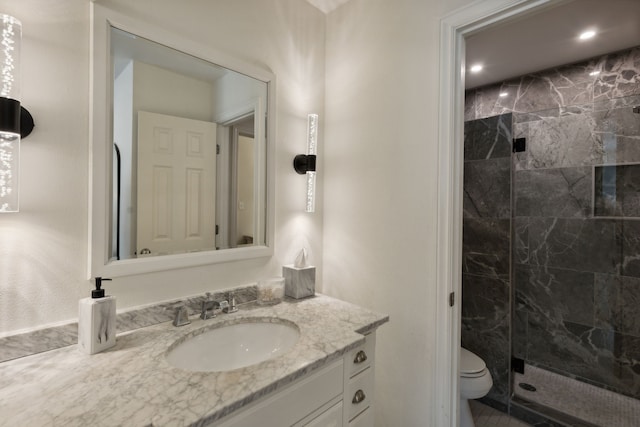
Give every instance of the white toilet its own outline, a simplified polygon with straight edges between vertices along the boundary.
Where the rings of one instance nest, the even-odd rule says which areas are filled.
[[[461,347],[460,361],[460,427],[473,427],[475,426],[470,409],[468,399],[477,399],[486,395],[492,387],[493,383],[490,372],[488,370],[485,363],[480,357],[468,350]]]

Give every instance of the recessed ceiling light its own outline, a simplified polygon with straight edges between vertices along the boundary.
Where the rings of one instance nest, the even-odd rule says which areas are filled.
[[[508,96],[509,93],[507,92],[502,92],[498,95],[501,97],[505,97]]]
[[[596,34],[597,33],[593,30],[589,30],[580,34],[579,38],[581,39],[579,40],[585,40],[593,38]]]
[[[479,64],[474,64],[476,65],[471,66],[470,71],[475,73],[480,72],[483,68],[483,66]]]

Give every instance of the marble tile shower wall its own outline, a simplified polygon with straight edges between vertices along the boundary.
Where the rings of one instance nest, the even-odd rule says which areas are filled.
[[[496,177],[500,170],[507,169],[491,151],[493,140],[484,141],[486,148],[472,147],[476,140],[465,133],[465,205],[463,259],[463,345],[477,346],[476,350],[498,374],[498,389],[488,396],[505,403],[501,383],[508,375],[509,329],[513,329],[513,353],[529,363],[640,399],[640,191],[640,114],[633,114],[632,107],[640,105],[640,46],[580,63],[528,75],[494,86],[467,91],[465,132],[471,134],[482,120],[501,120],[492,116],[512,113],[514,138],[527,138],[527,151],[513,155],[511,167],[514,182],[506,184]],[[513,325],[509,317],[511,291],[508,272],[510,246],[513,250],[512,280],[515,291]],[[505,224],[513,211],[513,242]],[[508,191],[513,187],[513,200],[504,201],[503,192]],[[480,267],[490,274],[477,275]],[[485,162],[488,170],[483,171],[479,163]],[[593,71],[601,71],[596,77],[588,75]]]

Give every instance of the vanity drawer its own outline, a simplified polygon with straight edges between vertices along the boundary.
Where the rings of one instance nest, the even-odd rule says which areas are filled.
[[[374,408],[370,407],[349,422],[348,427],[373,427],[374,423],[373,414],[373,409]]]
[[[351,351],[347,359],[348,366],[347,371],[351,377],[369,367],[373,363],[375,347],[375,334],[370,334],[365,337],[366,340],[364,344]]]
[[[361,372],[350,380],[345,395],[345,405],[348,412],[348,420],[350,421],[370,406],[373,398],[374,389],[373,384],[373,368],[368,368]]]
[[[307,424],[303,425],[306,427],[342,427],[343,409],[343,405],[342,401],[340,401]]]

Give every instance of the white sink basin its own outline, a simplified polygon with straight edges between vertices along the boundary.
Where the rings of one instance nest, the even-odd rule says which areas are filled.
[[[283,354],[293,347],[299,338],[299,329],[292,323],[274,323],[257,320],[248,322],[237,323],[207,330],[179,341],[171,346],[166,356],[168,361],[172,366],[189,371],[197,371],[220,372],[250,366]]]

